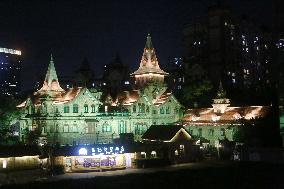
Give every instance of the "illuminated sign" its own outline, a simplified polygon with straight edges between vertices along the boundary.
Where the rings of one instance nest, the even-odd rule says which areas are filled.
[[[0,52],[2,52],[12,54],[21,55],[21,51],[20,50],[16,50],[12,49],[2,48],[0,46]]]
[[[104,155],[121,154],[123,154],[125,150],[124,147],[125,146],[98,146],[96,147],[88,147],[90,148],[83,147],[79,149],[78,154],[83,156],[87,156]]]
[[[80,148],[79,151],[79,155],[87,155],[88,153],[87,154],[87,149],[85,148]]]

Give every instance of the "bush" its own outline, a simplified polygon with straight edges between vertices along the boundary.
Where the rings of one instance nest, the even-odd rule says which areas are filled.
[[[54,165],[52,171],[52,173],[56,175],[63,174],[65,173],[65,167],[62,165]]]

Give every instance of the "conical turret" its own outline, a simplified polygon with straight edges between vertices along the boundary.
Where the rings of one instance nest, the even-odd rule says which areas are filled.
[[[48,68],[43,85],[41,89],[39,91],[55,91],[61,92],[59,91],[64,91],[60,86],[57,75],[55,68],[52,54],[51,53],[50,62]]]
[[[215,112],[220,113],[224,113],[227,107],[230,106],[230,98],[229,100],[226,96],[226,92],[223,87],[222,84],[221,80],[219,86],[217,93],[216,98],[213,99],[213,104],[212,104],[214,111]]]
[[[139,86],[144,86],[145,83],[153,82],[158,83],[163,83],[164,81],[164,76],[168,75],[168,73],[167,73],[160,68],[159,65],[156,55],[155,50],[153,46],[150,34],[148,34],[146,41],[146,42],[142,57],[138,70],[131,74],[132,77],[135,77],[136,84]]]

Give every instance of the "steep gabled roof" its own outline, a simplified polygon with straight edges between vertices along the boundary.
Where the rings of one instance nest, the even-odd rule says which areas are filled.
[[[173,142],[177,140],[183,139],[184,140],[189,140],[192,138],[182,125],[152,125],[144,134],[142,137],[143,140],[148,141],[156,141],[169,142]]]
[[[137,101],[140,97],[139,90],[133,90],[129,91],[124,91],[118,94],[117,100],[119,104],[121,104],[125,106],[127,106],[131,105]]]

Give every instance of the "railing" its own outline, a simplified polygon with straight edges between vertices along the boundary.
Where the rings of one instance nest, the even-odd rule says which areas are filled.
[[[98,113],[97,116],[121,116],[119,117],[124,116],[130,116],[130,113],[126,112],[104,112],[102,113]]]

